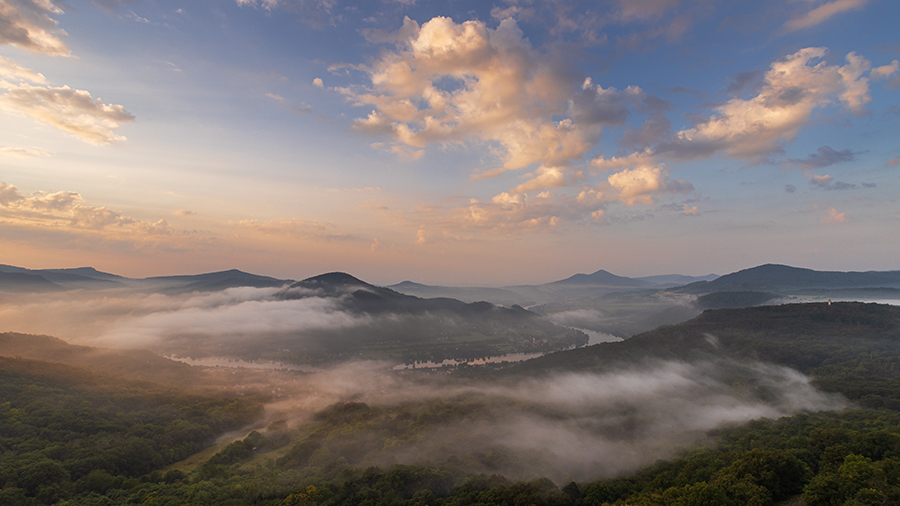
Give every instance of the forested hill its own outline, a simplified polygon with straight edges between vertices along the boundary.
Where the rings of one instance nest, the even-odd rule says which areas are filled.
[[[607,343],[550,354],[508,368],[514,374],[537,374],[564,371],[605,370],[616,365],[652,358],[684,360],[717,356],[757,359],[791,367],[809,375],[826,388],[842,392],[853,400],[868,396],[864,401],[873,407],[887,402],[900,408],[900,306],[867,303],[826,303],[791,304],[734,309],[709,310],[689,321],[643,333],[621,342]],[[871,387],[876,384],[881,386],[875,389],[860,390],[856,388],[862,382]]]
[[[289,426],[278,419],[262,430],[191,458],[191,462],[164,467],[202,448],[215,436],[261,415],[258,400],[201,397],[143,386],[64,365],[0,357],[0,498],[0,504],[87,506],[127,504],[383,506],[577,506],[760,505],[900,505],[900,307],[873,304],[837,303],[788,305],[707,311],[691,321],[638,335],[626,341],[561,352],[503,369],[481,368],[488,381],[406,371],[381,384],[379,396],[409,379],[414,390],[397,394],[395,403],[347,398]],[[553,382],[571,372],[615,372],[617,365],[675,358],[683,363],[756,364],[760,361],[788,365],[809,374],[818,387],[848,397],[852,410],[805,412],[776,420],[762,419],[709,431],[707,444],[686,449],[643,469],[610,478],[566,483],[540,478],[518,483],[503,476],[508,468],[559,469],[559,456],[581,451],[602,462],[626,458],[626,453],[609,448],[632,448],[636,454],[652,450],[653,445],[617,446],[653,434],[637,431],[649,413],[623,399],[641,391],[627,380],[619,386],[634,390],[590,409],[578,387],[605,388],[604,383],[583,383],[589,377],[615,382],[615,375],[569,374],[574,410],[561,409],[566,392]],[[673,399],[678,412],[693,418],[723,390],[731,389],[764,403],[768,367],[761,367],[757,383],[716,382],[716,391],[685,408],[686,398]],[[515,442],[550,433],[542,447],[516,449]],[[444,382],[460,395],[419,396]],[[552,400],[542,403],[531,394],[549,384]],[[566,445],[564,428],[581,430],[575,445]],[[398,466],[393,457],[409,459],[415,450],[428,457]],[[494,381],[494,374],[520,374]],[[526,421],[535,422],[536,431],[528,431]],[[300,382],[318,375],[292,377]],[[393,459],[377,459],[387,451]],[[711,378],[697,377],[699,385]]]

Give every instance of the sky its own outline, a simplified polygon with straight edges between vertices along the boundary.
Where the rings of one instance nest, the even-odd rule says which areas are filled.
[[[405,280],[457,286],[542,283],[603,269],[624,276],[724,274],[767,262],[824,270],[897,270],[900,246],[900,3],[893,0],[606,0],[587,1],[267,0],[0,0],[0,263],[32,268],[90,267],[131,277],[208,272],[234,268],[293,280],[337,270],[383,285]]]

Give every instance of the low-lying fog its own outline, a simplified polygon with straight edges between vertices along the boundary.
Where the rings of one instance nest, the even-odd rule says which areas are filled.
[[[362,401],[374,408],[440,400],[449,403],[476,403],[480,407],[467,415],[453,415],[443,423],[430,424],[420,437],[368,452],[362,464],[429,462],[442,465],[451,455],[474,464],[472,471],[503,474],[516,480],[544,475],[559,483],[572,479],[585,480],[627,472],[672,454],[677,447],[702,442],[710,429],[763,417],[773,418],[809,411],[839,409],[846,405],[840,398],[817,391],[801,373],[779,366],[721,359],[692,363],[652,360],[595,373],[561,372],[544,377],[477,381],[460,377],[389,372],[390,364],[370,362],[350,363],[310,374],[283,371],[271,372],[271,392],[278,392],[278,400],[268,406],[269,420],[286,419],[295,426],[309,420],[311,413],[337,402]],[[296,300],[276,300],[277,289],[233,288],[220,292],[166,295],[122,291],[80,292],[8,298],[0,305],[0,318],[6,331],[49,334],[80,345],[147,348],[186,333],[209,340],[252,339],[261,332],[356,328],[371,324],[371,317],[341,311],[333,299],[314,297]]]
[[[316,297],[281,301],[274,296],[281,288],[263,288],[241,287],[212,292],[199,292],[171,295],[122,289],[95,291],[74,291],[50,294],[25,294],[7,298],[0,306],[0,318],[5,324],[5,331],[53,335],[73,343],[95,346],[126,348],[153,348],[177,336],[191,335],[202,340],[230,340],[274,332],[290,332],[357,327],[373,323],[369,316],[342,312],[338,298]]]
[[[269,406],[270,419],[286,418],[296,424],[334,402],[362,401],[375,408],[441,400],[444,404],[478,405],[478,409],[462,412],[430,427],[419,438],[370,451],[360,465],[427,462],[438,465],[448,461],[465,462],[471,472],[498,473],[517,480],[545,476],[563,485],[570,480],[583,481],[622,474],[674,454],[678,447],[704,442],[708,430],[763,417],[774,418],[805,412],[840,409],[847,405],[839,396],[818,392],[802,374],[785,367],[721,359],[690,363],[675,361],[646,361],[599,373],[559,373],[544,377],[482,381],[430,375],[402,375],[386,373],[382,363],[351,363],[315,374],[285,388],[283,399]],[[357,435],[360,441],[369,441],[367,432]],[[485,463],[485,454],[494,456],[491,464]]]

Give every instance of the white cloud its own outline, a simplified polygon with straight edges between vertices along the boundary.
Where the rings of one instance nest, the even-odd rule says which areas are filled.
[[[692,188],[688,182],[668,180],[668,170],[659,164],[637,167],[635,155],[622,160],[595,160],[590,167],[616,171],[593,188],[582,164],[586,153],[597,144],[604,126],[623,126],[634,108],[651,116],[659,127],[631,136],[645,143],[669,128],[663,112],[672,106],[632,85],[622,90],[599,85],[563,64],[560,55],[536,51],[512,18],[504,18],[495,29],[480,21],[455,22],[438,16],[420,26],[411,20],[404,20],[403,37],[381,37],[396,45],[369,66],[356,68],[368,74],[369,85],[338,88],[354,105],[374,107],[367,116],[355,120],[354,128],[372,135],[389,137],[392,141],[372,143],[374,149],[389,150],[406,159],[421,156],[430,144],[470,144],[488,148],[499,160],[499,165],[472,176],[473,180],[497,177],[505,172],[533,167],[522,183],[485,201],[475,200],[459,208],[447,209],[425,206],[411,213],[420,232],[417,242],[430,242],[439,237],[464,237],[471,228],[517,234],[524,231],[551,230],[571,221],[604,220],[608,203],[619,202],[628,205],[652,203],[655,195]],[[675,3],[650,1],[630,15],[648,16]],[[426,230],[417,225],[424,219],[429,225]],[[648,150],[643,156],[653,158]]]
[[[94,99],[89,92],[68,87],[36,86],[25,84],[8,86],[0,96],[0,110],[28,116],[40,122],[62,130],[85,142],[96,145],[102,145],[126,139],[113,133],[124,123],[134,121],[134,116],[120,105],[106,104],[99,99]]]
[[[896,73],[900,70],[900,61],[894,59],[890,64],[882,66],[877,67],[872,70],[869,75],[875,79],[885,79]]]
[[[52,17],[63,13],[62,9],[50,0],[0,0],[0,44],[10,44],[31,51],[57,56],[68,56],[70,52],[69,48],[59,39],[67,34],[59,28],[56,20]]]
[[[579,121],[571,117],[554,120],[554,116],[568,116],[570,108],[589,105],[597,90],[582,91],[570,72],[560,68],[557,61],[534,50],[513,19],[504,19],[495,30],[480,21],[453,22],[450,18],[436,17],[419,27],[411,22],[404,24],[407,36],[395,51],[387,51],[367,69],[371,85],[365,88],[353,87],[340,89],[354,104],[375,106],[375,111],[354,123],[358,129],[392,137],[395,141],[420,149],[431,143],[486,142],[496,147],[502,166],[490,176],[535,164],[559,168],[581,159],[600,137],[599,122]],[[597,99],[590,113],[597,117],[604,106],[615,109],[608,117],[620,123],[628,113],[617,102],[618,96],[613,89],[607,102]],[[581,92],[586,98],[575,104],[572,97]]]
[[[609,176],[609,185],[618,191],[618,197],[626,206],[632,206],[636,203],[648,205],[653,204],[652,196],[664,189],[667,181],[667,176],[664,167],[642,166],[627,170]]]
[[[320,88],[324,88],[324,84],[322,79],[320,78],[314,78],[312,82],[315,87]]]
[[[0,79],[5,80],[9,79],[21,82],[28,82],[36,84],[46,84],[46,79],[42,74],[20,66],[11,60],[7,58],[0,56]]]
[[[862,9],[868,2],[868,0],[835,0],[823,4],[809,11],[804,14],[789,21],[784,25],[785,31],[793,31],[812,27],[824,22],[834,16],[848,11]]]
[[[765,74],[763,86],[758,95],[748,100],[735,98],[716,108],[716,113],[695,127],[678,132],[674,140],[662,143],[655,150],[658,155],[683,160],[703,158],[719,153],[760,164],[772,153],[780,151],[783,143],[794,139],[808,121],[813,111],[839,99],[850,112],[859,115],[866,114],[865,104],[869,102],[868,79],[862,76],[870,66],[868,61],[854,53],[847,54],[847,64],[841,67],[820,61],[826,54],[825,48],[804,48],[773,63],[770,70]]]
[[[22,195],[15,186],[0,181],[0,217],[4,218],[6,224],[33,229],[55,229],[103,231],[112,231],[118,233],[134,234],[138,236],[169,235],[174,230],[163,220],[153,223],[141,221],[124,215],[105,206],[99,207],[87,205],[79,194],[71,191],[45,192],[37,192],[30,196]]]

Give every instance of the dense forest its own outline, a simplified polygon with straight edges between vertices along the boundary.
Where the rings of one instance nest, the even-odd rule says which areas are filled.
[[[393,373],[418,385],[452,384],[456,394],[425,398],[411,393],[388,402],[365,401],[349,397],[295,420],[271,419],[263,410],[274,398],[263,392],[249,396],[197,393],[64,364],[10,357],[0,359],[0,505],[214,504],[219,505],[548,505],[765,505],[801,501],[809,506],[900,504],[900,308],[875,304],[839,303],[790,305],[708,311],[690,321],[635,336],[625,341],[560,352],[522,363]],[[481,444],[477,430],[465,435],[476,442],[463,450],[439,436],[450,427],[480,427],[512,412],[550,419],[561,415],[545,406],[491,394],[525,378],[552,383],[566,373],[615,371],[622,365],[663,361],[736,364],[724,377],[727,385],[755,402],[765,402],[773,393],[762,380],[744,377],[740,364],[777,364],[801,371],[821,391],[842,396],[846,409],[808,412],[718,427],[636,472],[607,473],[587,479],[559,473],[552,446],[545,450]],[[640,413],[631,413],[633,424],[599,428],[609,439],[628,440],[640,427]],[[622,456],[597,449],[596,461],[612,461]],[[298,382],[317,376],[298,373]]]

